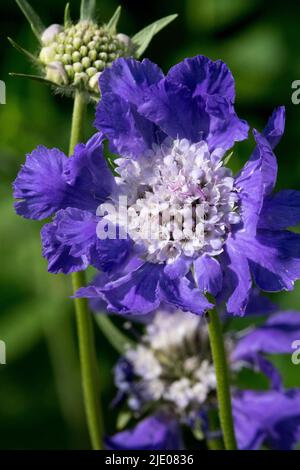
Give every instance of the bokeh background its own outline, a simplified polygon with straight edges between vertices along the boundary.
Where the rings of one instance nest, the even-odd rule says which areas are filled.
[[[50,276],[41,255],[39,236],[39,223],[24,220],[16,216],[13,210],[11,185],[26,154],[39,144],[67,149],[70,128],[71,102],[66,98],[55,96],[44,85],[9,77],[8,72],[22,72],[29,73],[34,71],[22,56],[10,46],[6,38],[10,36],[28,50],[37,51],[37,44],[28,24],[13,0],[0,0],[0,79],[5,81],[7,89],[7,105],[0,105],[0,337],[7,345],[7,365],[0,367],[0,449],[68,449],[89,447],[82,406],[72,302],[69,298],[70,292],[69,280],[61,276]],[[180,17],[154,39],[146,54],[166,71],[172,65],[186,57],[201,53],[214,59],[221,58],[229,65],[236,79],[237,107],[240,116],[248,120],[251,126],[262,129],[273,108],[281,104],[287,106],[287,123],[285,136],[277,149],[279,168],[278,187],[300,189],[300,150],[299,145],[300,107],[291,103],[291,83],[300,77],[299,33],[300,29],[300,2],[289,0],[284,2],[255,0],[133,0],[123,1],[98,0],[100,21],[108,20],[119,3],[124,7],[119,30],[130,35],[160,17],[176,12]],[[114,430],[115,412],[109,405],[114,394],[112,368],[117,355],[100,333],[97,337],[97,347],[101,374],[106,426],[109,431]],[[31,4],[38,12],[46,25],[62,21],[64,6],[63,0],[31,0]],[[300,368],[291,364],[290,358],[275,358],[282,371],[287,386],[300,385]],[[273,295],[282,308],[300,310],[300,282],[293,292]],[[238,169],[249,155],[254,143],[250,140],[237,146],[232,159],[233,168]],[[75,19],[79,10],[79,0],[71,0],[71,13]],[[91,107],[87,128],[87,137],[92,133],[93,111]]]

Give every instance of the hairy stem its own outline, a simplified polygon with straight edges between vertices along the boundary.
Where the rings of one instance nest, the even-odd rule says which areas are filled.
[[[224,445],[226,450],[236,450],[237,448],[232,413],[231,399],[228,368],[222,331],[222,327],[220,319],[216,309],[214,309],[209,312],[209,319],[208,328],[211,347],[217,381],[217,391],[219,410],[220,421],[223,434]]]
[[[98,372],[92,318],[88,308],[87,299],[77,298],[75,302],[78,338],[84,403],[87,421],[92,447],[95,451],[102,449],[103,433],[101,404],[100,403],[100,396],[98,384]],[[69,155],[73,154],[76,145],[84,140],[84,126],[87,104],[87,98],[85,92],[77,92],[75,97],[73,113]],[[85,275],[84,271],[71,274],[74,294],[78,289],[86,284]]]

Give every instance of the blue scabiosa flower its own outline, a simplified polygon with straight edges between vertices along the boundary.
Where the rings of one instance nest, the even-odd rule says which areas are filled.
[[[226,300],[228,314],[241,315],[245,313],[253,278],[258,287],[266,291],[291,290],[295,280],[300,277],[300,236],[285,229],[300,221],[300,192],[284,191],[273,194],[278,165],[272,148],[279,142],[284,130],[284,108],[275,109],[262,135],[255,131],[256,149],[240,173],[235,177],[226,165],[226,153],[235,143],[248,137],[248,124],[237,116],[234,107],[235,94],[233,78],[225,63],[197,55],[173,67],[166,76],[150,60],[118,59],[100,76],[101,100],[97,108],[95,124],[99,131],[88,144],[78,146],[70,161],[58,150],[37,149],[30,155],[15,182],[16,211],[25,217],[41,219],[54,214],[56,218],[42,230],[43,254],[48,260],[50,271],[67,273],[82,269],[91,264],[106,273],[100,282],[79,291],[78,296],[104,299],[111,311],[123,314],[149,314],[163,302],[200,315],[212,306],[204,295],[209,292],[219,302]],[[109,140],[110,150],[119,156],[113,161],[116,178],[110,172],[103,154],[103,142]],[[120,211],[120,200],[127,202]]]
[[[106,440],[110,449],[180,449],[184,446],[182,434],[183,425],[190,428],[196,436],[208,439],[222,435],[215,427],[212,433],[209,423],[209,415],[217,408],[216,389],[216,379],[208,343],[208,333],[203,319],[181,311],[157,311],[153,320],[147,325],[145,333],[136,347],[130,347],[115,367],[115,382],[119,391],[119,403],[131,410],[132,417],[138,420],[136,427],[118,433]],[[258,327],[253,326],[239,332],[227,331],[225,344],[230,362],[231,377],[234,385],[232,389],[234,422],[239,449],[255,450],[263,446],[279,450],[292,449],[300,439],[300,389],[284,389],[280,374],[270,361],[269,354],[290,353],[292,343],[300,334],[300,312],[277,312],[269,315],[265,322]],[[263,390],[240,390],[237,384],[241,384],[239,377],[240,372],[246,369],[253,374],[262,373],[269,381],[269,387]],[[162,416],[157,432],[160,436],[160,447],[157,447],[157,436],[153,430],[153,423]],[[172,441],[173,447],[167,447]]]

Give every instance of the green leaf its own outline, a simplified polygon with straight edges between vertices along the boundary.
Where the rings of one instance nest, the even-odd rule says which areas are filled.
[[[65,7],[64,16],[64,26],[66,27],[70,26],[72,22],[70,12],[70,3],[67,3]]]
[[[136,50],[136,56],[139,57],[143,54],[154,36],[165,27],[170,23],[177,18],[178,14],[173,14],[156,21],[146,27],[135,35],[133,36],[132,40],[137,49]]]
[[[95,19],[96,9],[96,0],[81,0],[80,19],[83,20],[91,20]]]
[[[129,346],[134,348],[134,343],[131,339],[126,336],[116,327],[108,316],[102,313],[94,315],[95,320],[104,335],[110,343],[119,353],[123,355],[126,351]]]
[[[45,29],[45,27],[42,22],[40,18],[26,0],[16,0],[17,3],[20,8],[31,26],[33,32],[39,41],[40,43],[41,41],[41,37]]]
[[[40,60],[28,51],[24,49],[13,40],[13,39],[9,37],[7,38],[11,45],[28,59],[33,62],[37,64],[40,64]]]
[[[122,8],[120,7],[122,6],[118,6],[118,7],[109,21],[106,26],[112,33],[115,33],[116,31],[117,25],[120,18]]]

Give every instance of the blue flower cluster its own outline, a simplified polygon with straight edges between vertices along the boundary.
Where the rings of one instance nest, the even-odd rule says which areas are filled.
[[[40,146],[28,156],[14,183],[15,209],[20,216],[38,220],[53,218],[41,229],[43,256],[47,259],[49,272],[69,274],[92,266],[101,272],[92,284],[79,290],[76,295],[105,306],[111,312],[128,316],[148,316],[160,308],[168,318],[176,311],[193,313],[197,322],[204,313],[213,307],[212,297],[217,306],[226,305],[226,316],[249,314],[254,284],[259,290],[271,292],[293,289],[294,283],[300,276],[300,235],[287,229],[300,223],[300,192],[290,190],[274,191],[277,175],[277,163],[274,151],[284,132],[285,112],[283,107],[276,108],[263,131],[254,130],[255,147],[247,162],[236,176],[227,166],[234,143],[247,139],[249,127],[235,112],[235,86],[232,74],[222,61],[212,61],[202,55],[185,60],[171,68],[166,76],[156,64],[146,59],[141,62],[130,58],[117,60],[100,75],[101,98],[96,111],[95,126],[98,132],[85,144],[79,144],[70,158],[58,149],[50,149]],[[284,390],[278,372],[264,354],[290,352],[291,341],[300,335],[300,316],[292,311],[271,315],[263,325],[242,337],[230,352],[232,369],[241,362],[265,374],[270,380],[271,387],[268,391],[234,390],[233,407],[239,448],[257,448],[266,443],[275,448],[291,448],[300,436],[300,390]],[[133,431],[123,431],[107,441],[110,448],[178,449],[184,444],[178,427],[182,416],[177,413],[186,399],[184,388],[187,382],[160,384],[158,363],[155,390],[143,389],[153,402],[161,401],[165,405],[153,415],[142,420]],[[188,387],[188,405],[197,415],[214,402],[214,387],[200,380],[202,365],[197,363],[196,399],[191,394],[191,383]],[[126,365],[131,364],[131,381],[125,381],[126,391],[133,399],[132,384],[136,371],[129,358]],[[117,158],[106,158],[106,142],[112,154]],[[120,200],[125,201],[125,211],[118,212]],[[182,368],[194,366],[192,361]],[[148,387],[153,386],[153,379],[149,380]],[[203,407],[198,404],[201,396]]]

